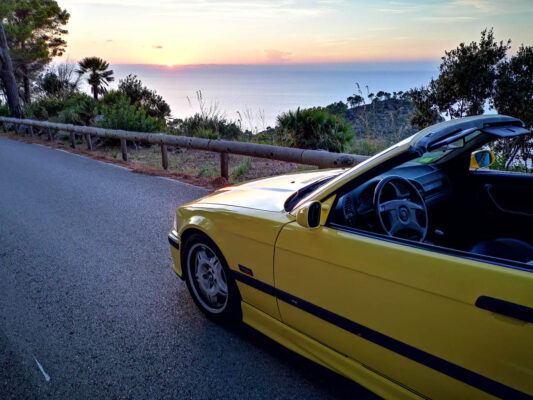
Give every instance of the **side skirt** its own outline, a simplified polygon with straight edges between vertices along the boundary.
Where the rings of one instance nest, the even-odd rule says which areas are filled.
[[[420,399],[424,397],[380,375],[361,364],[331,349],[273,318],[245,302],[241,302],[243,318],[244,322],[289,349],[337,373],[355,381],[383,398],[406,399]]]

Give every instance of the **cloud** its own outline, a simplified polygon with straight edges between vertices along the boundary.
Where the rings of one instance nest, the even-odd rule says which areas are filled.
[[[161,49],[164,47],[161,45],[153,45],[152,47],[155,49]]]
[[[476,17],[464,16],[450,16],[448,17],[444,16],[442,17],[421,17],[416,19],[419,21],[429,22],[440,23],[445,23],[464,22],[468,22],[478,20],[478,18]]]
[[[112,39],[107,39],[106,42],[109,43],[114,42],[114,40]]]
[[[285,62],[290,61],[290,57],[293,53],[272,49],[267,49],[263,51],[265,51],[266,57],[269,62],[276,62],[281,63]]]

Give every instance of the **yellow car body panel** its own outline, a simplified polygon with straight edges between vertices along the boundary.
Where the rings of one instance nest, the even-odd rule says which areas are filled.
[[[243,320],[280,343],[306,357],[360,383],[385,398],[431,398],[440,399],[531,398],[533,394],[533,323],[488,311],[479,307],[476,302],[484,295],[533,308],[533,274],[529,271],[477,260],[436,247],[431,250],[363,233],[358,234],[327,226],[326,222],[338,188],[379,165],[407,152],[432,132],[425,130],[349,170],[316,171],[266,179],[219,190],[211,195],[181,207],[176,212],[176,226],[169,236],[175,271],[182,277],[182,246],[192,231],[202,231],[219,247],[236,279],[242,300]],[[321,224],[317,229],[305,228],[295,222],[298,207],[312,200],[322,202]],[[283,204],[290,194],[312,181],[329,177],[333,179],[300,200],[291,213],[284,211]],[[243,267],[250,271],[254,276],[243,275]]]

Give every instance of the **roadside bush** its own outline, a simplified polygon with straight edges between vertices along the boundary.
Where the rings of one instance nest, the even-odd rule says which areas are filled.
[[[64,109],[58,113],[57,117],[53,119],[58,122],[79,125],[90,125],[95,115],[97,103],[92,97],[84,94],[75,94],[64,102]]]
[[[103,119],[96,124],[99,127],[110,129],[118,129],[142,132],[161,132],[164,128],[164,123],[159,119],[147,115],[146,110],[136,105],[131,105],[129,99],[128,100],[125,96],[114,104],[101,104],[98,109],[103,116]]]
[[[10,117],[11,115],[11,113],[7,105],[0,105],[0,116],[6,117]]]
[[[127,97],[130,101],[132,105],[137,105],[145,109],[148,116],[154,117],[163,120],[169,117],[171,112],[170,107],[163,98],[162,96],[158,95],[156,91],[143,86],[142,82],[134,74],[130,74],[126,78],[119,81],[118,92],[119,93]]]
[[[25,114],[27,118],[41,120],[48,120],[57,116],[59,112],[63,110],[64,104],[61,100],[51,97],[44,97],[40,99],[29,104],[26,104],[25,109]]]
[[[312,108],[300,110],[299,108],[295,111],[290,111],[279,115],[277,119],[278,126],[277,127],[278,136],[283,144],[293,147],[312,149],[322,149],[334,152],[342,152],[347,148],[354,135],[353,134],[351,124],[341,117],[333,115],[327,110],[323,108]]]
[[[210,136],[227,140],[235,140],[242,136],[243,132],[235,122],[229,121],[217,115],[213,116],[208,116],[197,113],[191,117],[185,118],[184,120],[176,119],[169,126],[168,133],[173,134],[198,137],[206,137],[206,132],[210,132]]]

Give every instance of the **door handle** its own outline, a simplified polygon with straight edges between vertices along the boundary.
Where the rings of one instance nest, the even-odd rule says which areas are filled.
[[[476,307],[507,316],[527,322],[533,323],[533,308],[499,299],[487,296],[480,296],[475,303]]]

